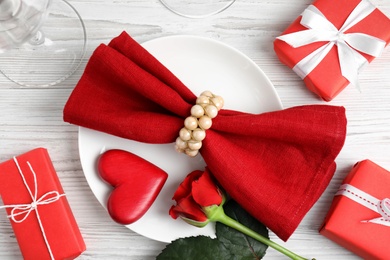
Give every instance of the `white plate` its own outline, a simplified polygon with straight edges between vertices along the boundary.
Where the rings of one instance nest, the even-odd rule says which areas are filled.
[[[224,44],[210,39],[192,36],[171,36],[148,41],[142,45],[175,74],[198,96],[203,90],[209,90],[223,97],[225,101],[225,108],[255,113],[277,110],[282,108],[280,100],[271,82],[257,65],[242,53]],[[204,169],[205,163],[201,157],[189,158],[183,154],[179,154],[175,151],[173,143],[169,144],[157,145],[146,144],[120,138],[100,132],[80,127],[79,132],[79,146],[81,162],[85,176],[94,194],[100,203],[106,208],[106,201],[112,188],[101,180],[96,169],[96,161],[102,150],[117,149],[123,149],[134,153],[153,163],[167,172],[169,176],[161,192],[152,206],[142,218],[127,227],[141,235],[158,241],[169,242],[180,237],[202,235],[215,236],[214,225],[209,225],[204,228],[194,227],[179,219],[174,221],[168,214],[169,209],[173,203],[171,199],[175,190],[188,173],[196,169]]]

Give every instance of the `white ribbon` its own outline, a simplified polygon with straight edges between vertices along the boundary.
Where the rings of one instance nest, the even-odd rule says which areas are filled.
[[[15,156],[13,159],[23,180],[25,186],[32,200],[31,204],[20,204],[0,206],[0,208],[12,208],[11,213],[8,217],[12,219],[16,223],[21,223],[26,220],[32,211],[35,211],[37,218],[46,246],[48,249],[51,259],[55,260],[48,241],[46,235],[42,222],[39,215],[38,206],[43,205],[49,204],[55,202],[61,198],[59,197],[65,196],[65,194],[61,194],[57,191],[51,191],[46,193],[39,198],[37,198],[38,189],[38,185],[35,172],[32,167],[30,163],[27,161],[29,167],[34,179],[34,194],[31,190]],[[20,219],[16,218],[19,216],[24,216]]]
[[[377,8],[368,1],[362,0],[351,13],[345,22],[339,30],[314,6],[310,5],[302,14],[301,24],[309,29],[284,35],[276,38],[284,41],[295,48],[310,44],[316,42],[329,42],[311,53],[296,64],[293,69],[303,80],[324,58],[335,44],[337,47],[341,74],[353,85],[359,89],[358,78],[358,73],[361,67],[368,63],[367,59],[357,51],[376,57],[380,56],[387,43],[383,40],[367,34],[361,33],[346,33],[346,31],[364,19]]]
[[[382,225],[390,227],[390,198],[385,198],[380,200],[361,190],[353,186],[348,184],[341,185],[341,186],[335,196],[340,195],[345,196],[352,200],[369,209],[381,215],[381,217],[376,218],[369,220],[362,220],[362,222],[367,223],[373,223]]]

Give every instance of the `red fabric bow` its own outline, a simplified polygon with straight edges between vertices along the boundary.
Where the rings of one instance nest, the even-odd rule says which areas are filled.
[[[208,130],[206,138],[200,151],[209,169],[227,193],[256,218],[268,227],[282,239],[287,240],[305,215],[324,191],[333,175],[336,166],[334,161],[344,144],[346,133],[345,108],[325,105],[313,105],[296,107],[279,111],[257,114],[252,114],[222,109],[213,121],[212,129]],[[190,109],[195,104],[196,96],[166,68],[127,34],[123,33],[107,45],[100,45],[93,54],[80,80],[70,97],[64,109],[64,121],[137,141],[151,143],[170,143],[175,141],[186,117],[190,115]]]

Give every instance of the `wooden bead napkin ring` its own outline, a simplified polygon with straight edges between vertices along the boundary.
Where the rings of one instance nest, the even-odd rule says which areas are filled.
[[[179,136],[176,140],[175,148],[179,152],[184,153],[192,157],[196,156],[202,146],[202,140],[204,140],[206,136],[206,130],[212,126],[212,119],[216,117],[219,110],[224,106],[224,101],[222,97],[213,94],[209,91],[205,91],[197,98],[196,103],[191,109],[191,116],[187,117],[184,121],[184,127],[179,131]]]

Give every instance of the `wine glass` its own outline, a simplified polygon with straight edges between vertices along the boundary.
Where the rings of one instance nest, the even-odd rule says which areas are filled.
[[[219,13],[225,10],[235,2],[235,0],[159,0],[163,5],[171,11],[179,15],[189,18],[203,18],[211,16]]]
[[[86,35],[84,23],[75,8],[65,0],[0,0],[0,71],[10,80],[24,87],[51,86],[60,83],[74,73],[79,66],[85,53],[86,47]]]

